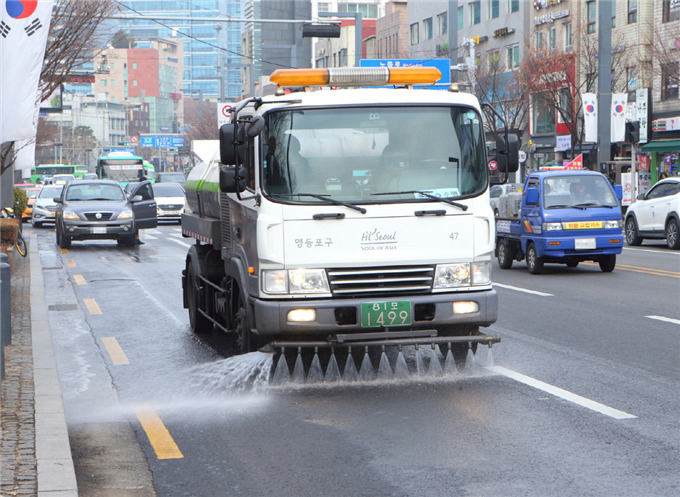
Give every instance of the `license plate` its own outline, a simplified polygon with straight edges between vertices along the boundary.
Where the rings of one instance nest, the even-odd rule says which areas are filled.
[[[602,228],[602,221],[587,221],[583,222],[565,222],[565,229],[597,229]]]
[[[106,234],[107,232],[107,231],[106,227],[92,227],[91,229],[93,234]]]
[[[388,302],[383,302],[361,303],[361,323],[362,327],[375,327],[392,326],[411,325],[411,306],[410,301],[392,301]]]
[[[596,242],[595,238],[576,238],[575,241],[575,250],[583,250],[596,249]]]

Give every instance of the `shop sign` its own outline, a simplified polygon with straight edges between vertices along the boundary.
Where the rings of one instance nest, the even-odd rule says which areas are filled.
[[[571,135],[556,135],[556,151],[560,152],[570,150],[571,148]]]
[[[494,31],[494,38],[500,38],[514,33],[516,29],[512,28],[504,27]]]
[[[650,168],[650,156],[645,154],[638,155],[639,170],[643,171],[644,170],[649,170]]]
[[[676,131],[680,130],[680,117],[675,117],[671,118],[667,118],[657,119],[652,122],[652,131],[658,132],[671,131]]]
[[[570,13],[569,9],[561,11],[548,13],[534,18],[533,21],[534,27],[545,23],[549,23],[561,18],[568,17]]]
[[[636,119],[639,123],[639,143],[647,143],[647,138],[649,135],[648,128],[649,124],[648,119],[648,88],[636,90]]]
[[[535,0],[534,2],[534,6],[535,10],[538,10],[552,6],[562,3],[562,0]]]

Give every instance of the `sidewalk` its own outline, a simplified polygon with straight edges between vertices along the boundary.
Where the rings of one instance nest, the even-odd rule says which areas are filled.
[[[5,348],[5,377],[1,384],[0,407],[0,496],[77,497],[77,487],[57,369],[44,292],[43,276],[36,235],[32,233],[29,243],[29,254],[25,259],[15,252],[10,252],[12,305],[12,344]]]

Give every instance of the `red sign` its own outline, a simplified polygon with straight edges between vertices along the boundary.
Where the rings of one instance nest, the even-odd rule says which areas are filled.
[[[495,160],[491,160],[488,165],[489,169],[492,170],[496,170],[498,166],[497,162]]]
[[[139,140],[138,136],[131,136],[130,138],[130,142],[134,144],[137,144]]]
[[[639,169],[640,170],[649,170],[650,168],[650,156],[641,154],[642,155],[638,155]]]
[[[567,169],[583,169],[583,159],[582,154],[580,154],[570,162],[563,168]]]

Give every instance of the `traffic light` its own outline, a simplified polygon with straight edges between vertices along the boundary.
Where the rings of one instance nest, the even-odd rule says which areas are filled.
[[[625,135],[625,141],[631,143],[639,143],[639,130],[640,128],[638,120],[634,122],[626,122]]]
[[[341,28],[340,24],[303,24],[302,29],[302,34],[303,38],[308,37],[331,38],[339,38],[341,33]]]

